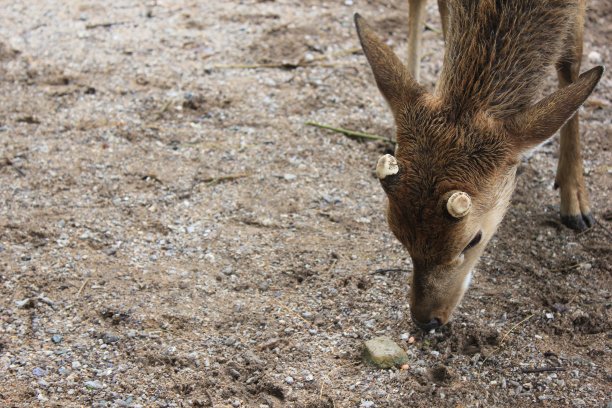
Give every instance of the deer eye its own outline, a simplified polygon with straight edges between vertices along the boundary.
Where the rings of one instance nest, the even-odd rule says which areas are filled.
[[[464,249],[462,253],[464,253],[470,249],[478,244],[481,240],[482,236],[482,232],[480,230],[476,235],[468,244]]]

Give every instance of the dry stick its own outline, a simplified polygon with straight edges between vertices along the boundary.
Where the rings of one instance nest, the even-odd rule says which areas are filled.
[[[89,278],[87,278],[83,283],[78,291],[76,295],[77,298],[80,297],[81,294],[85,287],[89,281]]]
[[[118,22],[112,22],[96,23],[88,24],[84,27],[88,30],[98,28],[108,28],[115,25],[122,25],[128,23],[125,21],[122,21]]]
[[[166,102],[159,111],[156,112],[156,117],[157,119],[161,119],[163,114],[169,109],[173,102],[174,101],[168,100],[170,101],[166,101]]]
[[[270,299],[272,302],[286,311],[291,314],[305,322],[308,326],[313,326],[313,324],[294,311],[288,307],[273,299]]]
[[[377,135],[355,131],[349,130],[347,129],[334,127],[332,126],[308,121],[310,122],[305,122],[305,125],[310,126],[316,127],[332,131],[343,134],[348,137],[353,138],[384,141],[388,143],[395,144],[396,142],[390,139]]]
[[[532,318],[536,314],[531,314],[519,322],[514,325],[502,338],[500,342],[500,346],[498,348],[503,346],[504,342],[508,335],[512,333],[517,327],[524,323],[528,320]]]
[[[506,333],[502,338],[500,342],[498,347],[488,356],[484,359],[482,364],[481,369],[490,357],[498,352],[504,345],[505,339],[519,326],[524,323],[528,320],[532,318],[536,314],[531,314],[517,323],[511,328]]]
[[[595,219],[596,224],[600,226],[608,235],[608,236],[612,237],[612,232],[604,225],[597,219]]]
[[[522,369],[522,373],[537,373],[555,371],[564,371],[567,369],[564,367],[542,367],[540,368],[526,369]]]
[[[340,57],[353,54],[360,51],[362,48],[351,48],[346,50],[342,50],[331,54],[330,56],[322,55],[309,60],[301,59],[295,63],[289,62],[265,63],[243,64],[220,64],[209,67],[206,69],[254,69],[261,68],[284,69],[290,70],[302,67],[313,66],[317,66],[332,67],[336,65],[332,63],[328,64],[316,64],[330,57]]]
[[[15,164],[10,158],[6,157],[5,157],[3,161],[4,162],[0,162],[0,167],[7,166],[9,166],[13,168],[21,177],[25,177],[25,173],[18,167]]]
[[[428,23],[425,23],[424,26],[429,30],[435,33],[441,33],[441,30],[435,27]]]
[[[246,69],[269,68],[274,68],[293,69],[301,66],[299,62],[295,64],[291,63],[273,63],[251,64],[227,64],[215,65],[207,69]]]
[[[330,265],[327,270],[328,273],[334,268],[337,263],[337,259],[333,259]]]
[[[230,175],[215,177],[208,177],[197,181],[201,183],[205,183],[209,185],[211,185],[234,180],[247,177],[251,175],[248,173],[239,173],[237,174]]]
[[[562,272],[571,270],[576,269],[588,263],[589,262],[580,262],[566,267],[554,269],[550,270],[550,272]]]
[[[393,272],[410,272],[409,270],[400,268],[392,268],[388,269],[377,269],[370,274],[383,274]]]

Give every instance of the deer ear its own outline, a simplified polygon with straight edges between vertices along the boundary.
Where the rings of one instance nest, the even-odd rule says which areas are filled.
[[[395,115],[402,107],[404,101],[417,97],[424,92],[424,89],[414,80],[400,60],[390,47],[382,42],[367,23],[357,12],[354,17],[358,35],[364,52],[371,67],[377,84],[379,89],[389,104]]]
[[[543,142],[554,134],[577,110],[591,93],[601,77],[604,69],[601,65],[582,74],[576,82],[560,89],[536,103],[525,111],[515,116],[511,121],[510,127],[516,144],[522,149],[529,149]]]

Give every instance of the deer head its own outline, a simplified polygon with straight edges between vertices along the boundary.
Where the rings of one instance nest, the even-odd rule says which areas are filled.
[[[586,99],[601,76],[602,68],[598,67],[583,74],[578,81],[509,117],[502,119],[496,118],[477,106],[462,107],[460,112],[440,95],[429,93],[413,79],[399,59],[374,33],[360,16],[356,15],[355,20],[359,37],[379,89],[391,108],[395,120],[397,145],[395,154],[381,157],[376,167],[376,173],[388,198],[387,219],[392,232],[408,251],[413,262],[413,268],[410,302],[412,318],[423,329],[430,329],[446,323],[470,284],[472,271],[505,214],[514,188],[516,170],[521,154],[552,136]]]

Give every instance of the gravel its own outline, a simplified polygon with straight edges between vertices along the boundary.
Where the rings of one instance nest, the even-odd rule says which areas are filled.
[[[424,334],[411,323],[408,302],[412,266],[408,255],[385,225],[385,195],[373,173],[377,158],[393,148],[383,143],[358,141],[303,124],[310,120],[386,136],[394,134],[392,116],[378,92],[355,35],[352,16],[358,10],[403,58],[406,51],[407,2],[167,1],[68,2],[6,1],[0,9],[0,238],[0,406],[122,406],[131,407],[230,406],[256,407],[305,406],[387,406],[406,401],[412,406],[604,406],[609,402],[610,332],[610,253],[609,138],[612,82],[607,74],[580,112],[586,176],[597,226],[580,235],[563,228],[558,221],[558,192],[552,188],[558,153],[557,136],[523,160],[510,210],[476,270],[472,285],[448,327]],[[605,0],[591,0],[587,18],[584,64],[612,61]],[[363,342],[381,336],[393,338],[408,357],[408,368],[379,369],[361,361]],[[422,84],[431,90],[441,68],[443,41],[439,32],[425,30]],[[440,28],[434,0],[427,4],[428,24]],[[565,371],[527,373],[522,370],[561,366]],[[245,65],[284,63],[283,68],[244,68]],[[558,87],[552,73],[546,91]]]

